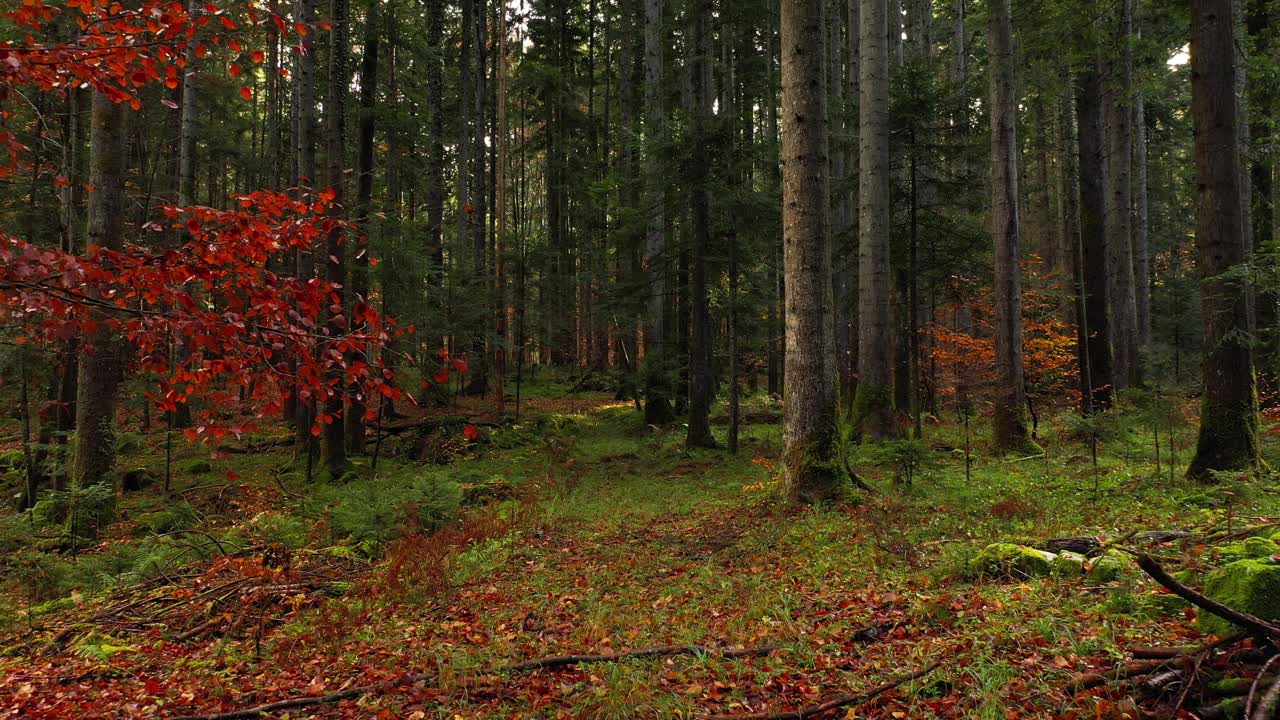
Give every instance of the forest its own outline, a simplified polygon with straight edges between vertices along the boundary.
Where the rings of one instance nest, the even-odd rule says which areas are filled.
[[[8,0],[0,15],[0,718],[265,718],[827,720],[854,718],[1280,720],[1280,0]]]

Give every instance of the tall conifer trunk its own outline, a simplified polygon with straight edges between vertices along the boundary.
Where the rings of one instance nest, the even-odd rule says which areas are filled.
[[[1242,198],[1241,163],[1238,129],[1240,118],[1236,88],[1237,65],[1235,24],[1231,0],[1192,0],[1191,39],[1192,115],[1195,130],[1195,157],[1197,180],[1196,244],[1198,249],[1204,338],[1203,375],[1204,393],[1197,451],[1186,474],[1201,481],[1213,481],[1215,471],[1249,470],[1258,464],[1258,408],[1252,354],[1249,340],[1248,291],[1242,280],[1222,276],[1248,259]]]
[[[786,357],[788,385],[784,397],[784,481],[788,495],[796,502],[815,502],[838,497],[845,478],[836,458],[837,428],[829,222],[827,200],[829,188],[827,120],[823,70],[825,0],[784,0],[782,4],[783,168],[783,234],[786,277]]]

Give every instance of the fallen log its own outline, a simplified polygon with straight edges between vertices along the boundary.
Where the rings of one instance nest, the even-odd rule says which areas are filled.
[[[702,720],[804,720],[822,715],[834,710],[854,707],[865,703],[903,684],[920,678],[932,672],[942,665],[942,660],[938,660],[923,668],[911,673],[894,678],[882,684],[860,693],[840,695],[819,704],[792,711],[767,712],[743,714],[722,714],[703,716]]]
[[[631,659],[688,655],[708,655],[733,658],[767,655],[784,648],[774,645],[751,648],[718,648],[695,645],[653,647],[613,654],[589,654],[552,656],[507,665],[480,672],[478,676],[525,672],[533,670],[566,667],[584,664],[615,662]],[[404,686],[435,679],[437,673],[417,673],[373,684],[353,687],[327,694],[292,698],[224,712],[174,716],[170,720],[240,720],[293,709],[331,704],[389,691]]]
[[[1148,555],[1139,553],[1137,560],[1138,566],[1151,577],[1171,592],[1192,604],[1249,631],[1253,634],[1265,637],[1273,641],[1280,641],[1280,628],[1252,615],[1235,610],[1196,591],[1181,583],[1170,575],[1161,565]]]

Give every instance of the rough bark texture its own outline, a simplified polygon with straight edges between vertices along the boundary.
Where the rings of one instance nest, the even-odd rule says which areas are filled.
[[[686,444],[695,447],[712,447],[716,445],[710,426],[711,383],[710,351],[711,343],[710,311],[708,306],[706,261],[711,235],[708,189],[710,157],[707,148],[712,140],[709,134],[712,113],[710,28],[712,9],[710,0],[697,0],[691,8],[690,72],[694,149],[690,159],[692,235],[690,286],[691,321],[689,351],[688,422]]]
[[[1026,404],[1023,369],[1023,337],[1019,258],[1019,225],[1016,121],[1017,96],[1014,85],[1014,52],[1009,0],[994,0],[991,7],[989,31],[990,57],[992,192],[992,233],[995,251],[994,318],[996,381],[993,424],[994,448],[997,452],[1023,452],[1032,446],[1026,422]]]
[[[865,438],[876,441],[896,435],[892,390],[892,352],[889,200],[890,187],[889,136],[889,33],[890,23],[885,0],[862,0],[860,19],[860,77],[859,134],[860,156],[859,181],[859,265],[858,360],[859,378],[854,405],[854,415]]]
[[[652,425],[663,425],[673,420],[665,311],[669,284],[666,270],[665,183],[660,153],[665,140],[665,122],[661,91],[664,38],[662,32],[662,0],[645,0],[645,72],[644,117],[646,147],[645,166],[645,198],[647,217],[644,269],[648,288],[648,309],[645,327],[646,368],[645,377],[645,421]]]
[[[346,94],[350,81],[348,74],[348,0],[332,0],[329,66],[329,85],[325,105],[327,129],[326,145],[327,183],[334,196],[334,203],[329,213],[337,219],[344,219],[345,185],[344,179]],[[335,481],[348,469],[346,446],[344,369],[336,364],[328,373],[329,393],[324,402],[322,461]],[[337,285],[338,307],[346,307],[346,252],[344,231],[336,226],[328,232],[326,244],[327,255],[325,276],[328,281]],[[336,336],[347,332],[347,323],[342,312],[330,311],[328,321],[331,333]]]
[[[782,5],[783,165],[783,234],[786,283],[786,374],[789,380],[784,395],[784,480],[788,495],[796,502],[814,502],[838,497],[844,480],[836,454],[837,433],[829,223],[827,201],[829,188],[827,123],[823,73],[825,0],[784,0]]]
[[[444,167],[445,163],[444,136],[443,74],[444,62],[443,29],[445,0],[428,3],[427,44],[434,53],[435,58],[427,64],[427,82],[428,110],[430,116],[430,131],[427,178],[427,249],[430,258],[429,278],[431,285],[438,286],[442,283],[443,261],[443,215],[445,195]]]
[[[113,482],[115,455],[114,418],[116,406],[116,391],[121,377],[123,344],[104,324],[99,323],[97,330],[86,337],[80,362],[76,406],[76,431],[72,455],[70,481],[73,488]],[[87,245],[120,251],[123,247],[125,207],[125,170],[127,159],[126,105],[116,103],[99,93],[94,93],[92,101],[89,182],[95,189],[88,196],[87,225]]]
[[[316,168],[316,141],[314,135],[315,94],[314,51],[311,32],[298,38],[300,50],[296,59],[296,77],[294,85],[294,118],[293,122],[294,162],[294,184],[298,187],[317,185]],[[297,446],[313,448],[313,437],[311,433],[315,409],[315,398],[300,399],[296,403],[294,420]],[[300,279],[311,279],[315,273],[313,252],[299,250],[295,255],[295,274]],[[299,22],[308,25],[314,20],[316,0],[297,0],[295,10]]]
[[[1133,113],[1132,52],[1129,44],[1132,31],[1133,0],[1120,0],[1118,29],[1104,88],[1106,97],[1104,116],[1105,125],[1108,190],[1107,194],[1106,223],[1111,331],[1114,354],[1114,383],[1120,390],[1139,382],[1138,333],[1133,250],[1132,195],[1132,131]]]
[[[1191,41],[1192,115],[1195,128],[1194,152],[1197,172],[1196,241],[1199,261],[1204,339],[1203,376],[1204,392],[1197,452],[1188,470],[1188,477],[1210,481],[1215,471],[1245,470],[1258,465],[1258,410],[1253,363],[1248,337],[1248,290],[1239,279],[1222,278],[1223,274],[1247,260],[1241,181],[1241,156],[1238,141],[1239,114],[1236,87],[1235,31],[1231,0],[1193,0]]]
[[[1140,93],[1134,99],[1134,138],[1133,257],[1135,282],[1137,341],[1140,350],[1151,343],[1151,266],[1149,232],[1150,224],[1149,211],[1147,138],[1145,104]]]
[[[354,221],[360,234],[368,238],[371,209],[374,166],[375,107],[377,96],[377,74],[380,34],[380,0],[373,0],[367,14],[360,74],[360,102],[357,139],[357,195]],[[346,423],[348,450],[354,454],[363,454],[365,450],[365,422],[366,402],[359,385],[353,385],[349,390]],[[352,303],[366,302],[370,289],[370,268],[368,247],[362,245],[354,254],[351,276],[351,289]]]
[[[1076,258],[1082,297],[1077,320],[1087,340],[1085,351],[1080,358],[1080,368],[1086,392],[1086,408],[1089,412],[1110,407],[1112,398],[1112,355],[1108,309],[1106,268],[1105,195],[1105,166],[1103,148],[1101,81],[1097,66],[1093,64],[1079,76],[1076,97],[1078,128],[1078,158],[1080,189],[1080,243]]]

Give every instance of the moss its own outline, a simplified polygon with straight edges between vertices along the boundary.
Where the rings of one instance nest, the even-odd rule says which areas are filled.
[[[1067,578],[1077,578],[1083,574],[1087,559],[1084,555],[1068,551],[1064,551],[1056,556],[1051,562],[1053,576]]]
[[[1206,575],[1204,593],[1209,597],[1237,610],[1253,615],[1268,621],[1280,621],[1280,566],[1267,560],[1247,559],[1231,563]],[[1226,635],[1235,631],[1234,625],[1207,612],[1200,612],[1197,623],[1204,632],[1219,635]]]
[[[138,529],[157,534],[161,534],[192,527],[197,517],[192,507],[184,502],[179,502],[168,508],[141,516],[138,520]]]
[[[810,504],[838,501],[850,495],[851,484],[848,473],[839,455],[839,431],[836,420],[835,408],[831,407],[820,417],[814,418],[805,437],[787,441],[783,454],[783,482],[787,495],[795,502]]]
[[[1093,561],[1087,577],[1091,582],[1110,582],[1125,579],[1133,575],[1136,565],[1133,559],[1127,554],[1112,548]]]
[[[980,576],[1003,576],[1028,577],[1047,576],[1053,572],[1054,562],[1057,556],[1049,552],[1028,547],[1009,543],[994,543],[985,548],[969,562],[969,573]]]
[[[197,475],[210,473],[212,470],[211,462],[206,458],[195,458],[185,464],[182,468],[184,472]]]
[[[1217,550],[1220,561],[1224,564],[1235,562],[1239,560],[1268,558],[1280,553],[1280,545],[1270,538],[1256,537],[1251,537],[1241,542],[1222,545]]]
[[[861,437],[864,428],[873,417],[889,418],[886,422],[892,427],[894,403],[892,388],[888,386],[880,386],[868,382],[858,384],[855,393],[850,413],[855,436]],[[878,418],[876,422],[882,422]]]

